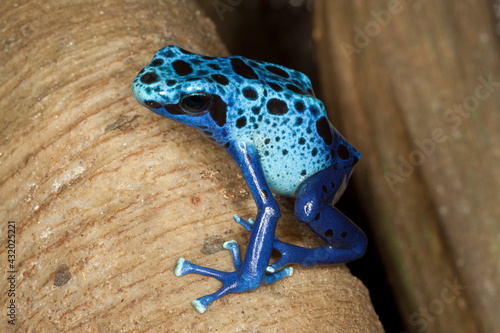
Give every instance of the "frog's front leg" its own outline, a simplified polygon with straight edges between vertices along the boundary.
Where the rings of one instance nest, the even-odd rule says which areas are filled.
[[[258,208],[258,213],[252,228],[249,242],[244,260],[240,261],[238,248],[235,241],[226,242],[224,247],[232,251],[236,272],[223,272],[195,265],[182,258],[178,261],[176,276],[192,273],[213,277],[222,282],[223,286],[216,292],[193,301],[195,308],[202,314],[211,302],[229,293],[242,292],[257,289],[262,283],[269,284],[292,274],[293,270],[289,267],[272,274],[265,274],[271,256],[277,223],[280,216],[279,207],[266,182],[259,160],[258,154],[254,146],[245,142],[231,142],[227,149],[241,169]]]

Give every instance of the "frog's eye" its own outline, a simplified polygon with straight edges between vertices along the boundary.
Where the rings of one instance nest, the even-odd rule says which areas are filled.
[[[198,113],[207,110],[211,106],[212,100],[212,96],[208,94],[202,92],[198,92],[192,94],[183,96],[180,102],[180,105],[183,110],[189,113]]]

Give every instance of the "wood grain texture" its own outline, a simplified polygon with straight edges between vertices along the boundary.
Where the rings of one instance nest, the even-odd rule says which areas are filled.
[[[493,9],[489,1],[349,1],[318,0],[315,4],[315,33],[323,85],[323,92],[328,108],[338,111],[332,114],[334,122],[361,152],[363,157],[354,174],[354,179],[366,211],[371,218],[373,232],[395,288],[403,317],[411,332],[496,332],[500,326],[500,270],[499,223],[500,171],[500,64]]]
[[[249,234],[231,219],[235,212],[246,218],[255,216],[255,205],[235,164],[224,151],[201,137],[196,131],[157,116],[137,104],[131,93],[131,80],[160,47],[176,44],[196,52],[217,56],[227,54],[211,23],[192,1],[98,2],[81,0],[76,2],[51,1],[37,2],[2,1],[0,15],[4,26],[0,57],[0,221],[0,270],[3,282],[6,272],[7,220],[16,221],[16,326],[7,325],[3,310],[0,331],[35,332],[117,332],[140,331],[159,332],[194,331],[261,332],[287,331],[382,332],[382,327],[371,305],[367,290],[343,265],[306,269],[298,267],[292,277],[253,292],[227,296],[211,305],[203,316],[190,305],[191,300],[217,290],[218,281],[196,275],[175,278],[174,269],[177,259],[182,256],[194,262],[223,270],[232,270],[230,254],[221,248],[221,240],[236,239],[244,250]],[[317,240],[294,219],[292,203],[279,199],[284,213],[278,232],[283,239],[304,245],[313,246]],[[0,304],[4,310],[9,302],[7,282],[0,284]]]

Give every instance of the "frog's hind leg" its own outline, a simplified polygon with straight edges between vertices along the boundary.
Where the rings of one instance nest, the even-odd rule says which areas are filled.
[[[363,231],[339,211],[330,204],[343,191],[349,175],[342,174],[332,167],[317,174],[308,179],[299,187],[295,207],[296,217],[303,222],[320,237],[328,243],[324,246],[315,248],[304,248],[275,240],[273,247],[281,253],[281,258],[266,270],[272,273],[290,262],[307,266],[320,264],[343,263],[358,259],[365,253],[367,239]]]

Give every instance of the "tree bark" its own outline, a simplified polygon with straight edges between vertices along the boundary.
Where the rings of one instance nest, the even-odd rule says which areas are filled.
[[[353,177],[365,209],[369,215],[374,235],[396,291],[403,318],[412,332],[495,332],[500,326],[500,284],[499,263],[500,207],[497,203],[500,193],[500,113],[500,64],[494,17],[489,1],[358,1],[336,1],[320,0],[315,3],[315,35],[327,108],[339,111],[332,115],[335,123],[363,154]]]
[[[296,331],[383,332],[366,289],[343,265],[305,269],[297,266],[294,276],[253,292],[229,295],[213,303],[202,316],[190,304],[190,300],[215,291],[219,286],[216,280],[196,275],[178,278],[173,274],[177,259],[182,256],[196,263],[222,270],[233,270],[229,252],[222,249],[222,241],[234,239],[245,249],[249,234],[231,219],[235,212],[245,218],[255,216],[256,209],[243,178],[228,155],[194,130],[157,116],[138,105],[131,93],[131,82],[139,70],[150,61],[155,52],[165,45],[175,44],[195,52],[216,56],[228,54],[217,37],[213,25],[192,1],[148,1],[144,2],[94,1],[65,2],[53,1],[24,3],[3,1],[0,10],[4,24],[0,73],[0,165],[1,267],[0,301],[2,312],[1,330],[26,332],[87,331],[119,332],[124,331]],[[293,217],[293,205],[287,200],[279,199],[284,214],[278,232],[282,239],[304,245],[313,245],[315,241]],[[9,219],[15,227],[15,260],[10,268],[7,264]],[[8,325],[5,312],[12,299],[15,303],[16,324]],[[13,271],[15,296],[7,296],[12,284],[6,282],[7,271]]]

